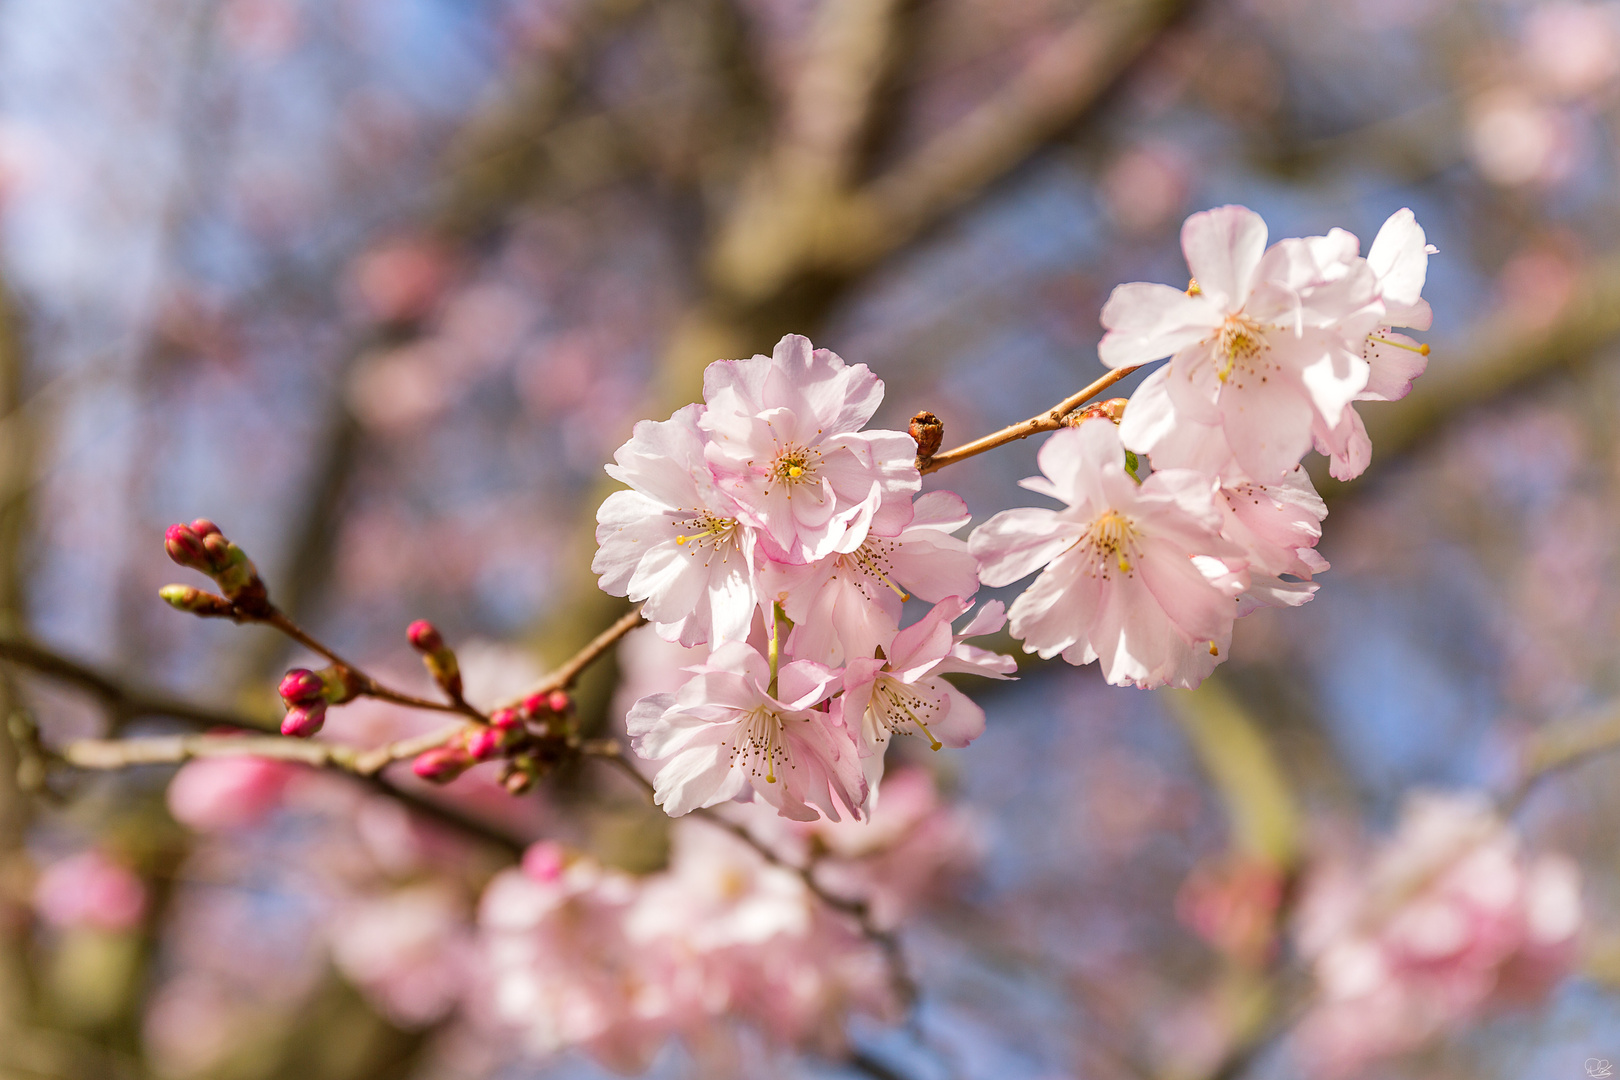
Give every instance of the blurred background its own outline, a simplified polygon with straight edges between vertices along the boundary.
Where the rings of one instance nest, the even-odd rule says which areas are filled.
[[[1276,237],[1350,228],[1366,245],[1388,214],[1409,205],[1441,253],[1430,262],[1432,364],[1410,399],[1363,407],[1375,444],[1372,469],[1348,486],[1322,479],[1330,571],[1312,604],[1241,621],[1228,665],[1198,694],[1111,689],[1090,669],[1038,665],[1009,687],[976,687],[990,730],[966,752],[896,755],[928,772],[958,835],[898,931],[921,996],[909,1017],[842,1015],[830,1040],[744,1033],[721,1065],[694,1039],[655,1053],[652,1075],[931,1078],[1335,1076],[1282,1028],[1313,1000],[1281,949],[1236,944],[1201,914],[1199,882],[1304,865],[1389,835],[1414,790],[1509,792],[1534,754],[1602,724],[1620,693],[1620,185],[1620,3],[1437,0],[6,0],[0,7],[0,653],[13,740],[0,742],[0,1077],[602,1077],[600,1056],[490,1035],[478,1015],[477,898],[527,841],[549,836],[627,873],[658,873],[670,830],[621,780],[573,769],[515,801],[477,772],[413,807],[344,779],[277,778],[261,802],[194,814],[163,767],[92,776],[49,768],[30,740],[187,730],[128,688],[274,719],[274,679],[300,656],[266,631],[186,618],[160,603],[165,525],[207,515],[254,556],[280,603],[342,651],[414,688],[430,686],[403,638],[407,621],[431,617],[459,647],[475,701],[517,692],[623,610],[588,574],[603,465],[634,423],[698,398],[702,366],[801,332],[887,380],[881,427],[932,409],[952,444],[1030,415],[1097,376],[1098,309],[1116,282],[1184,280],[1177,230],[1188,212],[1231,201],[1258,209]],[[1514,814],[1525,851],[1567,853],[1581,867],[1584,930],[1567,976],[1513,1009],[1484,1008],[1351,1070],[1350,1076],[1579,1078],[1620,1053],[1619,756],[1549,777]],[[978,520],[1018,502],[1038,445],[1018,443],[929,478],[964,495]],[[358,705],[335,712],[330,737],[369,744],[423,728],[410,714]],[[609,733],[621,718],[607,664],[580,691],[583,722]],[[115,686],[44,677],[29,642],[119,680]],[[1262,924],[1296,891],[1287,868],[1261,887]]]

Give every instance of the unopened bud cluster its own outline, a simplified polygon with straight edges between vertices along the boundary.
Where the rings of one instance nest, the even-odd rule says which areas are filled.
[[[490,715],[488,724],[468,727],[448,744],[428,750],[414,759],[413,770],[417,776],[435,783],[449,783],[477,763],[505,758],[500,782],[514,795],[527,791],[537,779],[575,751],[578,739],[571,723],[575,706],[569,693],[560,690],[532,694],[517,705],[498,709]]]
[[[288,709],[281,728],[283,735],[302,738],[313,736],[323,727],[328,706],[352,700],[359,692],[359,686],[352,672],[340,665],[332,665],[319,671],[297,668],[288,671],[277,688]]]
[[[440,633],[432,623],[426,620],[416,620],[407,628],[407,636],[412,647],[422,654],[425,665],[436,683],[453,701],[461,702],[463,690],[459,665],[454,652],[446,646]]]
[[[169,585],[160,590],[160,596],[177,609],[206,617],[260,618],[271,614],[268,592],[253,563],[239,546],[229,540],[210,519],[199,518],[188,524],[173,524],[165,532],[165,549],[172,560],[180,566],[199,571],[213,579],[224,596],[218,596],[186,585]]]

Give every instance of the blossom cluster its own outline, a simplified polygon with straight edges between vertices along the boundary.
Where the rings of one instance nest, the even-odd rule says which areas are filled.
[[[1523,852],[1517,834],[1480,795],[1425,793],[1411,798],[1392,841],[1370,858],[1325,858],[1306,881],[1296,924],[1296,949],[1313,966],[1318,998],[1299,1029],[1300,1049],[1323,1076],[1361,1076],[1370,1060],[1412,1050],[1487,1010],[1536,1000],[1569,971],[1574,961],[1582,922],[1579,868],[1561,854]]]
[[[606,591],[636,600],[658,634],[685,647],[707,646],[707,654],[679,690],[645,696],[630,709],[626,724],[637,754],[658,762],[655,799],[673,816],[756,793],[789,819],[861,817],[874,802],[888,742],[894,733],[919,734],[934,747],[966,745],[984,729],[984,712],[941,676],[951,671],[1004,678],[1015,669],[1012,659],[966,644],[965,639],[995,632],[1005,623],[1001,604],[985,604],[959,632],[951,624],[968,613],[979,584],[975,557],[955,534],[970,521],[964,501],[946,490],[921,494],[916,441],[905,432],[864,428],[883,398],[883,383],[868,370],[791,334],[768,357],[716,362],[705,373],[704,404],[684,407],[665,422],[642,421],[607,471],[630,488],[610,495],[598,513],[596,570]],[[933,606],[921,619],[902,629],[903,604],[913,596]]]
[[[1393,328],[1427,329],[1432,316],[1421,294],[1432,249],[1409,209],[1391,216],[1363,258],[1356,238],[1343,230],[1267,245],[1267,227],[1253,211],[1231,205],[1191,216],[1181,234],[1193,280],[1187,289],[1136,282],[1118,287],[1102,311],[1101,360],[1121,370],[1169,357],[1129,398],[1075,412],[1039,451],[1040,475],[1022,485],[1065,506],[1007,509],[958,540],[971,514],[950,491],[922,493],[919,466],[938,447],[939,421],[924,413],[909,434],[864,428],[882,400],[883,383],[866,368],[789,335],[767,356],[711,364],[700,403],[638,426],[607,471],[629,487],[608,497],[598,513],[596,570],[606,591],[633,599],[665,640],[709,651],[682,688],[636,701],[626,720],[637,753],[657,763],[656,799],[671,815],[758,793],[789,818],[860,816],[872,803],[891,734],[920,733],[933,747],[966,745],[983,729],[984,712],[941,676],[949,672],[1008,677],[1013,660],[963,642],[1007,627],[1026,651],[1083,665],[1096,661],[1110,684],[1194,687],[1226,656],[1235,619],[1262,606],[1296,606],[1310,599],[1328,563],[1315,551],[1327,509],[1299,462],[1313,445],[1330,458],[1332,475],[1347,480],[1368,466],[1372,446],[1354,404],[1401,398],[1425,367],[1428,349]],[[1007,586],[1040,571],[1007,610],[992,601],[959,632],[952,632],[980,585]],[[903,603],[914,596],[933,607],[902,627]]]
[[[1393,328],[1428,329],[1432,315],[1421,294],[1432,249],[1409,209],[1389,217],[1364,258],[1356,238],[1343,230],[1268,244],[1261,217],[1244,207],[1228,206],[1195,214],[1184,224],[1181,243],[1193,278],[1186,290],[1146,282],[1118,286],[1102,310],[1101,360],[1114,369],[1131,369],[1169,356],[1132,394],[1116,427],[1104,416],[1054,434],[1038,455],[1042,474],[1023,486],[1066,504],[1064,509],[1018,508],[995,515],[970,538],[985,585],[1003,586],[1042,571],[1009,609],[1011,632],[1029,651],[1079,664],[1097,661],[1110,684],[1194,687],[1226,656],[1235,619],[1262,606],[1295,606],[1309,600],[1327,563],[1315,550],[1327,509],[1299,462],[1312,447],[1327,455],[1337,479],[1356,477],[1370,462],[1371,444],[1354,404],[1402,398],[1425,368],[1428,349]]]
[[[763,860],[755,850],[720,827],[684,822],[673,830],[669,866],[651,875],[633,876],[548,842],[531,847],[521,867],[505,871],[490,882],[479,910],[481,961],[489,973],[487,1014],[519,1031],[528,1052],[541,1055],[581,1048],[605,1066],[627,1073],[640,1072],[667,1041],[677,1037],[705,1061],[733,1059],[744,1028],[760,1033],[768,1044],[837,1056],[844,1051],[845,1027],[851,1012],[893,1021],[902,1011],[894,972],[879,945],[815,897],[798,873]],[[828,889],[881,906],[893,920],[938,889],[969,844],[960,817],[940,807],[925,772],[898,770],[873,825],[785,822],[762,805],[740,809],[740,821],[774,837],[776,851],[813,846],[829,849],[816,865]],[[838,832],[852,825],[863,833],[860,843]]]

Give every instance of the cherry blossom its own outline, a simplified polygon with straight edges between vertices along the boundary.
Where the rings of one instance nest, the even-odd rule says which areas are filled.
[[[1404,398],[1427,365],[1428,347],[1394,330],[1395,326],[1427,331],[1432,323],[1432,311],[1421,295],[1426,279],[1428,256],[1436,252],[1410,209],[1402,209],[1387,219],[1374,240],[1366,260],[1374,274],[1385,311],[1381,325],[1368,334],[1361,353],[1369,366],[1368,384],[1357,396],[1356,401],[1392,401]],[[1330,472],[1336,479],[1350,479],[1362,473],[1370,462],[1372,447],[1363,422],[1353,406],[1346,409],[1336,427],[1318,426],[1314,436],[1316,448],[1330,458]]]
[[[747,643],[733,642],[716,649],[677,692],[650,695],[638,701],[625,719],[635,752],[660,764],[654,779],[655,801],[673,817],[737,797],[750,788],[786,816],[803,820],[815,818],[816,809],[836,821],[838,802],[857,817],[866,795],[857,749],[835,706],[832,712],[816,709],[838,689],[838,676],[832,670],[810,661],[793,661],[774,674],[766,658]]]
[[[1139,365],[1169,355],[1171,362],[1152,374],[1134,394],[1120,432],[1127,447],[1150,454],[1178,426],[1191,425],[1177,437],[1206,445],[1207,471],[1220,472],[1229,453],[1247,474],[1265,483],[1283,477],[1312,445],[1313,431],[1337,429],[1349,404],[1368,386],[1369,366],[1363,354],[1365,339],[1385,318],[1374,270],[1358,256],[1355,236],[1337,229],[1326,236],[1281,241],[1266,249],[1267,228],[1258,215],[1244,207],[1227,206],[1191,215],[1182,229],[1182,247],[1195,281],[1186,292],[1164,285],[1135,283],[1118,286],[1101,312],[1106,333],[1098,348],[1103,363],[1116,368]]]
[[[705,409],[698,422],[710,438],[705,452],[722,490],[735,500],[741,520],[759,528],[769,556],[784,562],[812,562],[835,552],[855,552],[870,530],[886,536],[896,535],[912,517],[910,496],[921,488],[915,462],[916,442],[903,431],[861,430],[883,399],[883,383],[863,364],[850,366],[828,349],[813,350],[808,338],[790,334],[779,341],[772,356],[712,363],[705,373]]]
[[[997,632],[1006,621],[1000,601],[989,603],[960,635],[952,635],[951,622],[969,609],[970,603],[953,595],[937,603],[924,618],[893,635],[884,649],[884,658],[864,657],[851,661],[844,674],[843,710],[846,721],[857,731],[868,790],[868,808],[875,807],[888,742],[895,733],[921,735],[935,751],[944,746],[963,747],[984,732],[984,710],[940,676],[949,671],[995,678],[1008,678],[1017,668],[1013,658],[963,644],[965,638]]]
[[[1413,1049],[1486,1009],[1538,998],[1571,966],[1582,920],[1578,870],[1563,855],[1523,853],[1518,837],[1479,794],[1422,794],[1408,801],[1396,837],[1371,859],[1335,858],[1324,860],[1307,884],[1296,927],[1298,950],[1312,965],[1317,981],[1317,1003],[1300,1027],[1301,1049],[1326,1076],[1359,1075],[1370,1060]]]
[[[1104,419],[1054,433],[1037,456],[1043,476],[1023,480],[1023,486],[1066,503],[1065,509],[1021,508],[1002,512],[978,527],[969,539],[985,585],[1007,585],[1039,569],[1043,573],[1016,599],[1010,609],[1011,633],[1044,659],[1061,653],[1071,664],[1100,663],[1106,680],[1114,684],[1195,686],[1221,654],[1237,612],[1236,599],[1248,586],[1241,548],[1220,536],[1221,515],[1215,504],[1216,480],[1189,469],[1158,470],[1140,484],[1128,473],[1118,430]]]
[[[899,625],[904,601],[912,596],[935,603],[949,596],[970,597],[978,588],[977,563],[965,542],[951,534],[967,525],[972,516],[959,496],[947,491],[933,491],[917,497],[911,522],[893,538],[870,534],[854,551],[837,553],[810,564],[765,563],[759,573],[761,594],[779,601],[786,616],[796,624],[788,645],[794,657],[835,665],[848,658],[869,657],[893,636]]]
[[[91,850],[52,863],[44,869],[34,889],[33,907],[45,921],[60,927],[87,927],[108,931],[127,931],[139,925],[147,907],[147,891],[140,878],[125,866],[112,860],[99,851]]]
[[[737,506],[717,487],[704,458],[706,438],[698,425],[704,407],[692,404],[676,412],[668,421],[637,423],[632,438],[615,452],[616,465],[607,466],[608,475],[631,486],[608,497],[598,511],[597,554],[592,565],[604,591],[645,602],[643,611],[661,636],[688,646],[745,639],[757,604],[753,585],[754,533],[739,521]]]

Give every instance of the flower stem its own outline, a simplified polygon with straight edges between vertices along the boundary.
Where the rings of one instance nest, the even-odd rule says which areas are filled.
[[[769,660],[770,681],[768,689],[769,694],[774,698],[777,694],[778,673],[780,650],[780,637],[779,626],[783,615],[779,602],[773,602],[768,656]]]

